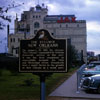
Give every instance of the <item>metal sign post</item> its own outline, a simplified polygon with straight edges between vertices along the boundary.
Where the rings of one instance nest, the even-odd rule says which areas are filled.
[[[45,76],[46,75],[42,74],[40,76],[40,85],[41,85],[40,89],[40,93],[41,97],[40,95],[40,100],[45,100],[45,96],[46,92],[44,91],[46,91],[45,86]]]
[[[76,93],[80,93],[79,90],[79,78],[78,74],[79,76],[79,71],[78,69],[76,73],[77,77],[77,89]]]

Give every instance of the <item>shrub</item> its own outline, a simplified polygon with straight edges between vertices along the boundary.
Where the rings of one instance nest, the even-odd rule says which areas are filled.
[[[25,85],[28,86],[32,86],[32,85],[34,81],[33,79],[28,79],[24,80]]]
[[[18,60],[19,59],[15,57],[3,56],[1,57],[0,58],[0,65],[3,65],[1,66],[0,67],[0,69],[6,69],[11,71],[12,72],[18,72],[19,65]]]

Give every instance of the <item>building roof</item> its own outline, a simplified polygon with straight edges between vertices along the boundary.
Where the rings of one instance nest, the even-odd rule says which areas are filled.
[[[86,23],[86,20],[76,20],[76,16],[74,15],[47,15],[46,18],[45,16],[43,21],[46,22],[52,22],[63,23],[70,22],[74,22],[77,23],[75,22],[80,23]]]

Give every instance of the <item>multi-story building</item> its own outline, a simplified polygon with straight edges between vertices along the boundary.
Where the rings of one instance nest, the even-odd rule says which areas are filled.
[[[96,54],[92,51],[88,51],[87,53],[87,57],[94,57],[95,55]]]
[[[76,19],[75,15],[48,15],[48,9],[43,4],[42,6],[38,5],[35,7],[31,7],[29,11],[24,11],[21,15],[21,19],[19,20],[16,16],[15,23],[15,29],[14,34],[8,34],[8,52],[14,54],[12,55],[18,56],[18,52],[19,44],[21,39],[29,39],[34,37],[36,33],[39,29],[44,29],[48,30],[50,34],[54,36],[56,38],[64,38],[69,39],[71,40],[71,44],[77,49],[80,54],[82,50],[83,52],[84,61],[86,62],[87,46],[86,37],[87,39],[86,28],[86,21],[84,20],[76,20]]]
[[[100,54],[98,54],[97,57],[98,61],[100,61]]]

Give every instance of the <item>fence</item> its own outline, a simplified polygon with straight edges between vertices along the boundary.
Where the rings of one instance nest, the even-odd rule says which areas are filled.
[[[83,64],[77,71],[77,91],[79,91],[81,80],[83,76],[82,75],[83,71],[85,70],[86,64]]]

